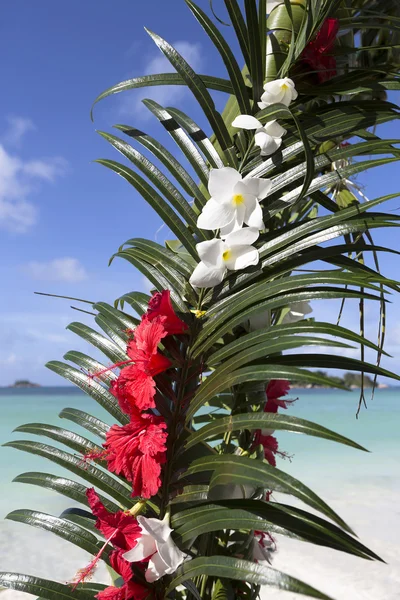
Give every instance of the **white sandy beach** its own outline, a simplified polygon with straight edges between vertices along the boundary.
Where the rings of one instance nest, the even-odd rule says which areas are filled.
[[[346,483],[341,489],[326,490],[324,497],[356,531],[362,542],[368,545],[389,564],[384,564],[367,561],[334,551],[286,539],[279,539],[279,551],[275,554],[274,567],[303,580],[338,600],[397,600],[400,596],[400,558],[399,554],[400,524],[400,490],[392,485],[392,479],[382,477],[382,481],[367,485]],[[0,552],[1,570],[27,573],[64,582],[71,580],[78,569],[86,565],[90,559],[89,555],[49,533],[33,529],[20,523],[2,522],[1,527],[1,543]],[[262,594],[262,600],[297,600],[300,596],[266,587]],[[5,590],[1,594],[1,600],[25,600],[31,596],[17,591]],[[107,583],[107,571],[101,564],[94,580]]]

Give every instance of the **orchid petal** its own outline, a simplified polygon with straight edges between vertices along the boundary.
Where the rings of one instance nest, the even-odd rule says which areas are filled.
[[[242,185],[245,186],[246,192],[251,194],[255,196],[260,199],[266,197],[270,190],[272,186],[272,181],[268,179],[265,179],[253,177],[246,178],[243,180]]]
[[[261,155],[268,156],[274,153],[281,146],[282,140],[280,139],[274,138],[267,133],[264,128],[258,130],[255,135],[255,144],[260,147],[261,151]]]
[[[287,133],[287,130],[282,127],[276,120],[275,120],[268,122],[264,127],[264,129],[268,134],[274,138],[280,138]]]
[[[202,212],[199,216],[197,222],[197,226],[202,229],[215,230],[228,224],[234,217],[235,211],[235,207],[231,201],[231,196],[229,200],[230,201],[221,203],[216,201],[214,198],[210,198],[203,208]]]
[[[236,117],[232,123],[232,126],[238,128],[249,130],[257,129],[263,125],[254,117],[250,115],[240,115]]]
[[[269,82],[264,85],[264,91],[260,101],[268,106],[275,103],[282,103],[289,107],[291,101],[297,98],[298,94],[295,88],[294,82],[288,78],[280,79]]]
[[[123,554],[123,558],[129,562],[139,562],[147,558],[153,554],[157,550],[155,541],[151,535],[146,533],[143,533],[139,540],[137,544],[134,548]]]
[[[155,541],[160,543],[167,540],[171,534],[172,530],[166,521],[154,518],[147,518],[143,516],[138,516],[137,519],[140,525],[147,533],[153,537]]]
[[[312,312],[313,310],[308,302],[304,301],[300,301],[289,305],[289,312],[283,317],[282,322],[284,324],[290,323],[294,323],[304,319],[304,317]]]
[[[235,231],[237,231],[241,229],[243,225],[243,220],[239,225],[239,222],[237,218],[236,219],[237,215],[235,215],[235,218],[227,225],[221,228],[220,229],[220,234],[221,238],[224,238],[231,233]]]
[[[239,270],[244,269],[252,265],[257,265],[259,261],[259,254],[257,249],[252,246],[248,245],[244,245],[242,246],[235,246],[231,247],[230,252],[229,258],[225,260],[226,267],[230,270]]]
[[[232,195],[232,191],[236,183],[242,179],[241,173],[230,167],[224,167],[219,169],[211,169],[210,174],[208,188],[211,196],[219,201],[222,201],[230,199]]]
[[[234,246],[239,246],[250,245],[254,243],[258,239],[259,235],[259,231],[255,228],[245,227],[228,235],[225,241],[227,247],[231,248]]]
[[[167,573],[172,573],[176,571],[176,570],[184,560],[186,556],[176,545],[170,536],[166,542],[158,545],[158,553],[163,561],[168,567]]]
[[[257,200],[252,210],[247,212],[246,215],[245,220],[249,227],[254,228],[258,230],[264,229],[265,227],[263,220],[263,214],[261,206]]]
[[[148,567],[145,573],[145,578],[147,582],[151,583],[156,581],[166,574],[169,573],[168,566],[163,560],[159,553],[157,551],[151,558],[148,564]]]
[[[202,262],[200,262],[195,269],[192,274],[190,278],[190,284],[194,287],[200,288],[213,287],[221,283],[225,275],[226,271],[225,265],[221,268],[215,267],[211,267]]]
[[[207,265],[213,267],[222,267],[222,255],[225,249],[225,245],[223,241],[219,239],[215,239],[211,240],[205,241],[196,245],[196,249],[199,255],[201,261]]]

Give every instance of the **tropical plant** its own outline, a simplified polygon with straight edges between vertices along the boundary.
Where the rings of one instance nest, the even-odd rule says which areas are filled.
[[[280,2],[224,0],[227,14],[243,56],[236,58],[215,19],[190,0],[185,1],[225,63],[227,79],[197,74],[170,44],[152,31],[147,32],[177,72],[135,78],[109,88],[95,100],[135,88],[159,85],[186,85],[203,111],[208,134],[180,109],[164,107],[149,99],[144,104],[176,142],[179,159],[155,139],[131,125],[116,124],[119,134],[98,133],[127,159],[122,163],[108,158],[97,161],[124,178],[150,204],[176,238],[163,245],[141,238],[128,239],[113,256],[125,259],[151,281],[155,291],[153,298],[139,291],[127,292],[112,305],[102,302],[91,304],[97,329],[74,321],[68,328],[104,354],[103,363],[75,350],[46,366],[86,392],[112,416],[113,427],[81,410],[65,408],[59,416],[81,426],[88,436],[38,422],[20,426],[17,431],[46,437],[65,446],[67,450],[37,441],[12,441],[6,445],[47,458],[87,482],[88,487],[71,479],[37,471],[20,474],[16,480],[56,491],[85,506],[69,510],[58,517],[27,509],[13,511],[8,518],[48,530],[96,556],[72,586],[14,573],[0,573],[0,584],[49,599],[212,598],[257,598],[263,584],[322,599],[328,596],[271,567],[276,533],[372,560],[382,560],[361,543],[340,516],[308,487],[274,465],[278,447],[273,432],[282,430],[323,438],[363,451],[357,443],[312,422],[277,412],[291,381],[346,387],[319,370],[340,369],[400,379],[380,366],[383,349],[386,294],[398,290],[398,283],[379,273],[378,254],[395,250],[373,244],[372,229],[398,226],[399,216],[378,209],[391,195],[367,201],[350,178],[359,172],[399,160],[398,139],[382,139],[376,132],[377,125],[398,119],[398,107],[387,100],[387,91],[400,89],[398,62],[399,8],[396,0],[287,0]],[[310,300],[354,300],[361,306],[361,332],[308,318]],[[364,336],[363,314],[366,301],[380,304],[379,344]],[[86,580],[99,558],[111,567],[116,587],[90,583]],[[295,497],[316,513],[273,500],[275,490]],[[211,91],[225,92],[229,98],[223,114],[217,111]],[[361,360],[348,358],[332,350],[360,346]],[[364,361],[365,347],[377,351],[377,364]],[[326,353],[302,353],[312,347],[326,346]],[[119,136],[123,133],[136,144],[132,146]]]

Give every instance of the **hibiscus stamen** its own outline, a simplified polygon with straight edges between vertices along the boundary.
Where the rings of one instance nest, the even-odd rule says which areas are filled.
[[[82,456],[79,466],[83,466],[81,465],[87,466],[88,462],[98,460],[106,460],[108,455],[107,451],[105,450],[100,450],[102,451],[94,452],[89,452]]]
[[[93,379],[100,376],[105,373],[113,370],[120,367],[128,364],[132,364],[133,360],[129,360],[125,361],[122,361],[114,364],[97,372],[93,373],[88,373],[88,378]]]
[[[102,554],[111,540],[115,535],[119,531],[116,528],[111,535],[105,542],[97,554],[93,559],[85,568],[78,570],[73,582],[72,590],[75,591],[78,585],[86,581],[92,577],[97,567],[97,564],[100,559]]]

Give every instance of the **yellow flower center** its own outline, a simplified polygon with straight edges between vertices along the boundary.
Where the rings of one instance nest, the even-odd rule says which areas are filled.
[[[229,257],[230,259],[232,252],[231,254],[231,250],[226,250],[225,252],[224,250],[222,257],[224,261],[229,260]]]
[[[191,311],[197,319],[199,319],[206,315],[206,311],[204,311],[196,309],[191,309]]]
[[[289,86],[285,83],[281,85],[281,89],[283,90],[287,90]]]
[[[238,206],[244,203],[244,198],[242,194],[236,194],[232,196],[232,201],[235,206]]]

